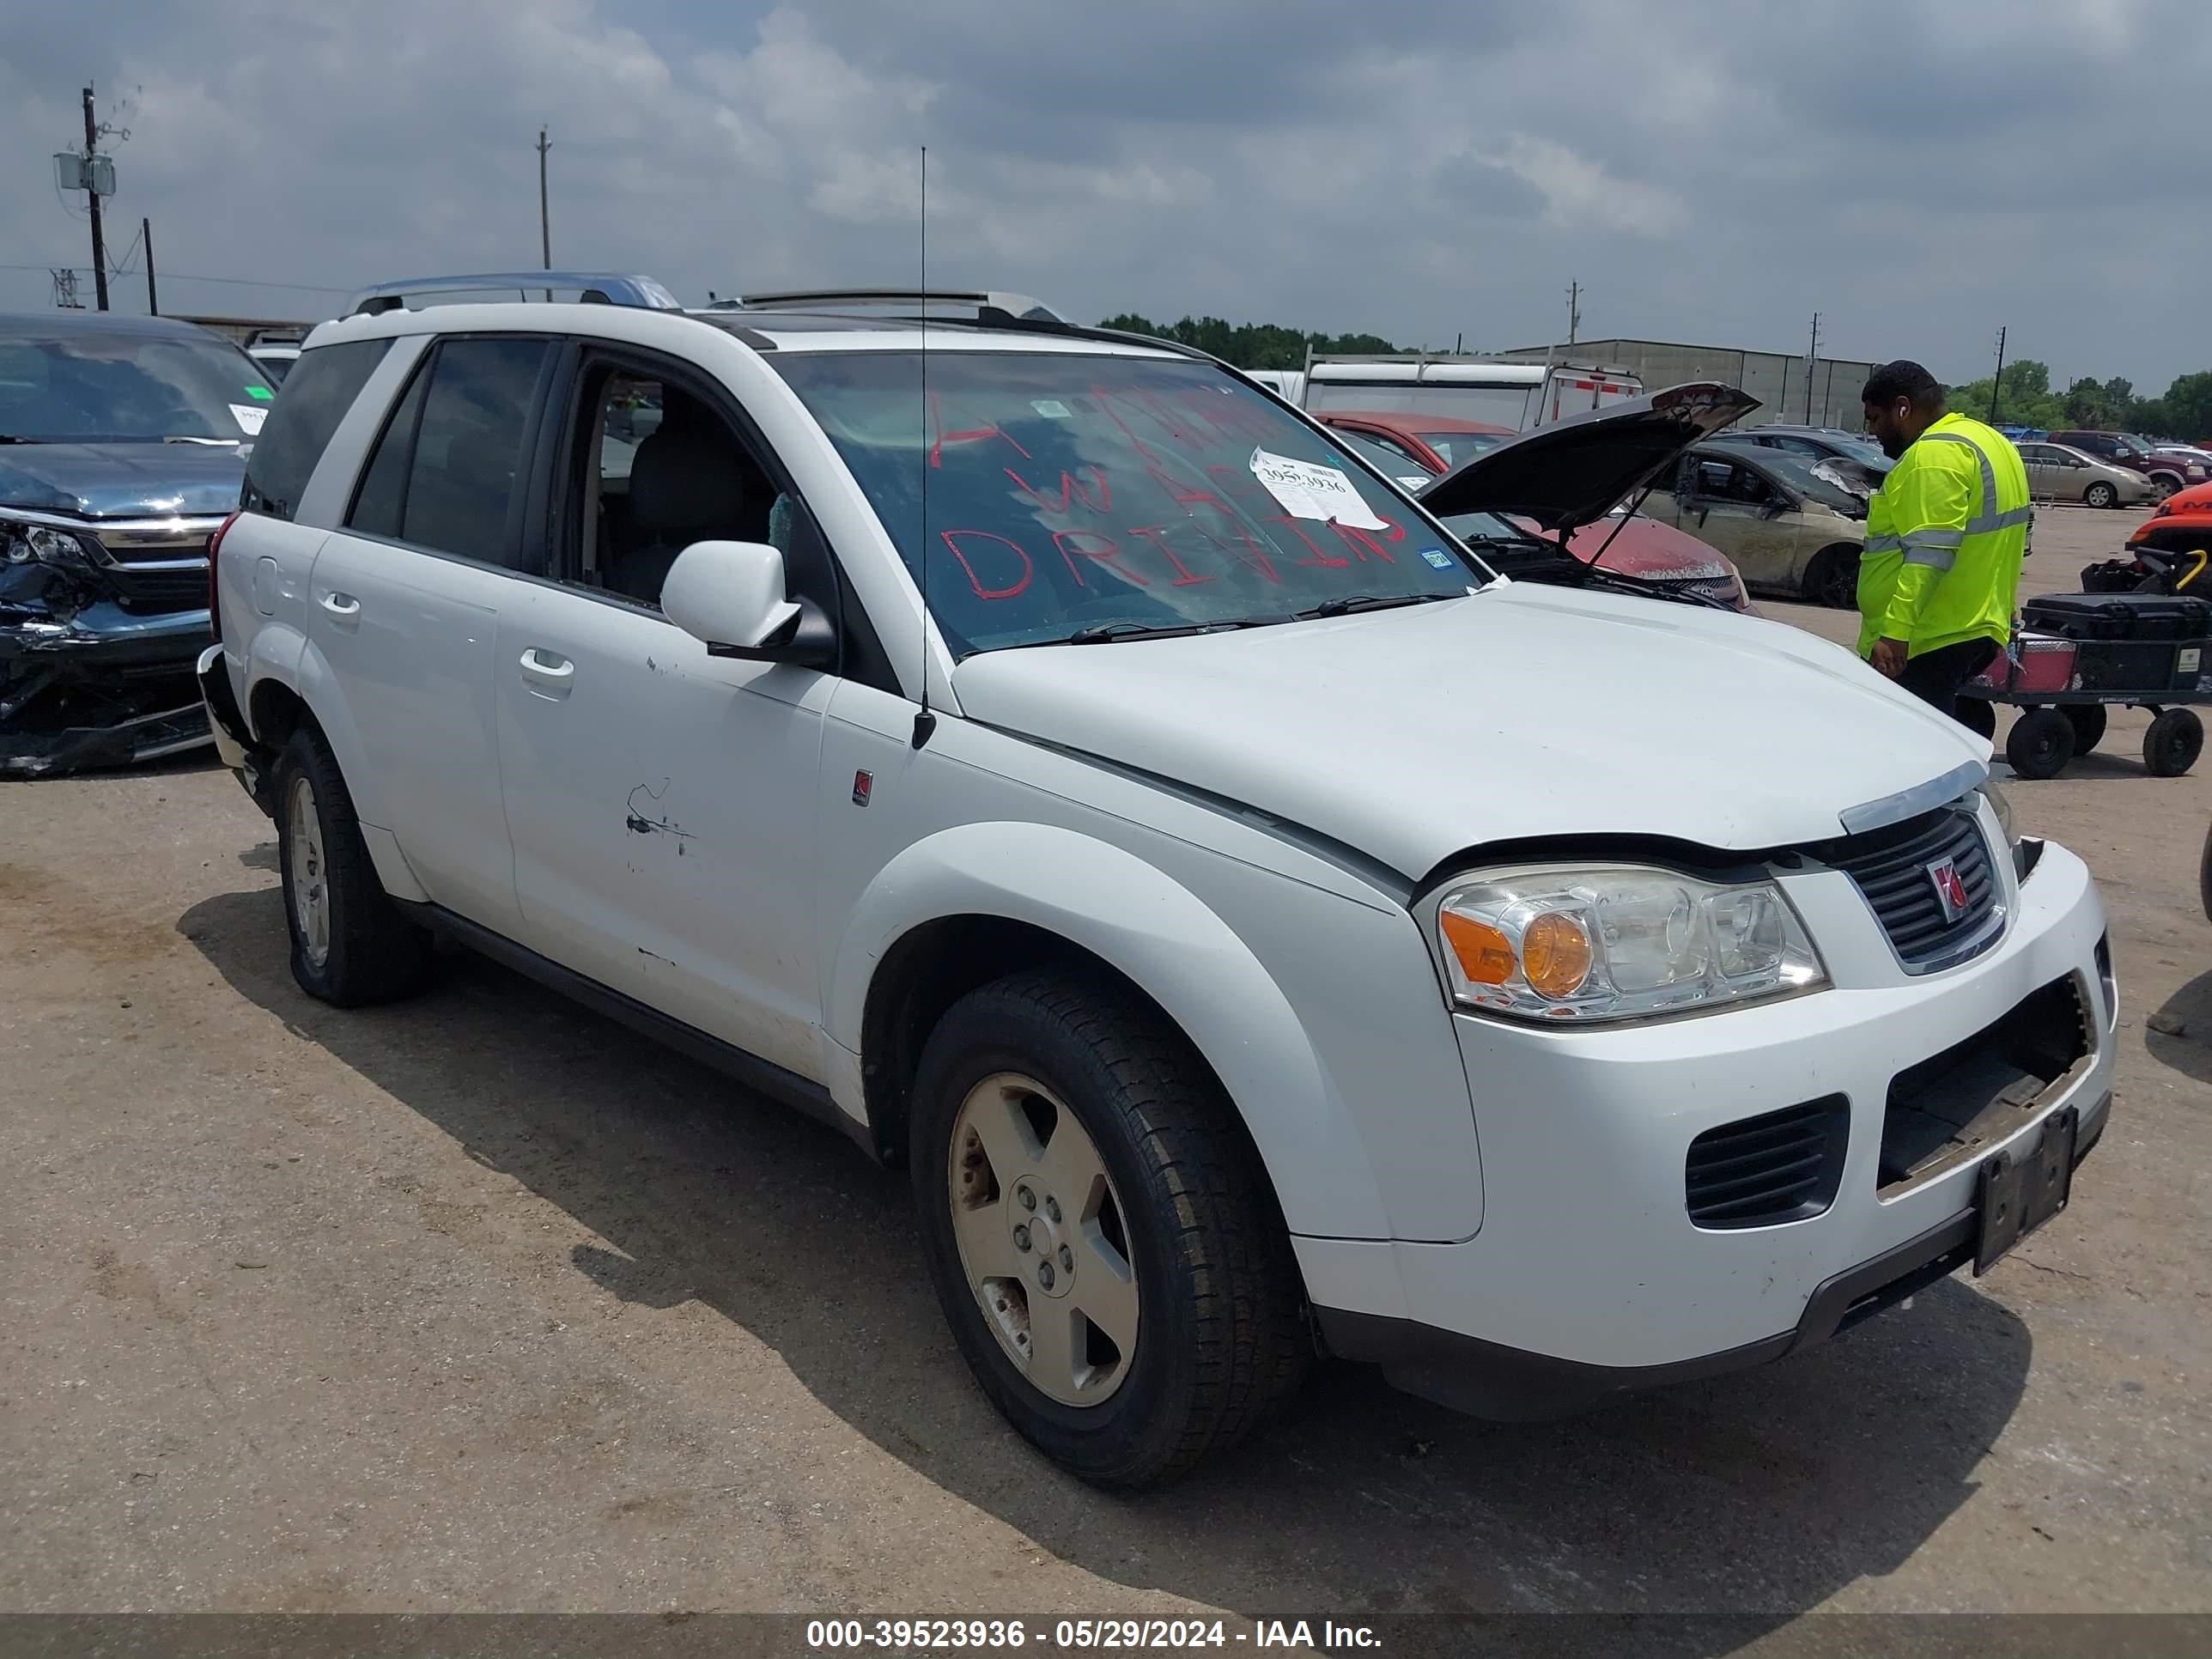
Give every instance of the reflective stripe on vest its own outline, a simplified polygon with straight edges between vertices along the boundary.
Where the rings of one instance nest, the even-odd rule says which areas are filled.
[[[1929,432],[1919,441],[1940,441],[1964,445],[1972,451],[1979,466],[1983,489],[1981,514],[1968,521],[1964,534],[1980,534],[2033,522],[2032,505],[2001,513],[1996,510],[1997,489],[1990,459],[1973,441],[1960,434]],[[1947,558],[1937,568],[1948,568],[1952,562]],[[1948,544],[1954,550],[1960,544],[1955,539]],[[1932,560],[1911,561],[1908,555],[1908,562],[1937,562]]]
[[[1900,550],[1904,545],[1904,538],[1893,533],[1865,538],[1862,549],[1862,556]]]

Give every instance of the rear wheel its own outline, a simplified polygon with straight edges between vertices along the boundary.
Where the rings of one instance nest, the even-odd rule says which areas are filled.
[[[2096,508],[2109,508],[2116,505],[2118,499],[2117,488],[2109,482],[2100,481],[2090,483],[2085,491],[2083,498],[2086,506]]]
[[[987,987],[957,1003],[928,1038],[915,1082],[911,1172],[927,1263],[957,1342],[983,1390],[1020,1433],[1074,1474],[1101,1486],[1131,1488],[1163,1481],[1240,1438],[1297,1382],[1311,1358],[1297,1266],[1264,1170],[1229,1103],[1185,1041],[1154,1012],[1102,977],[1023,973]]]
[[[2041,780],[2057,776],[2072,757],[2075,749],[2073,725],[2055,708],[2038,708],[2025,711],[2008,732],[2005,756],[2015,773],[2023,779]]]
[[[1859,550],[1840,545],[1820,551],[1808,565],[1805,579],[1803,597],[1809,603],[1829,608],[1849,610],[1856,606]]]
[[[2107,710],[2100,704],[2073,704],[2063,707],[2062,712],[2075,731],[2075,754],[2082,755],[2093,751],[2104,737],[2107,725]]]
[[[2198,757],[2203,744],[2203,729],[2200,719],[2189,708],[2172,708],[2157,714],[2147,730],[2143,742],[2145,768],[2154,776],[2179,776],[2188,773]]]
[[[337,1006],[349,1006],[390,1000],[417,990],[427,976],[433,955],[430,935],[408,920],[384,891],[371,861],[342,774],[320,733],[304,726],[293,734],[278,759],[276,788],[280,871],[295,979],[308,994]]]

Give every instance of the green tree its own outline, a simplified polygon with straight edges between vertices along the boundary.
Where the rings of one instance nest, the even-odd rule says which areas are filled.
[[[1309,349],[1316,353],[1391,353],[1404,350],[1382,337],[1365,333],[1334,335],[1310,333],[1271,324],[1232,324],[1216,317],[1183,318],[1172,325],[1161,325],[1137,313],[1121,313],[1104,319],[1101,326],[1165,338],[1200,349],[1243,368],[1295,370],[1304,368]]]
[[[2019,424],[2046,429],[2067,424],[2066,400],[2051,391],[2048,365],[2034,359],[2021,359],[2005,366],[1991,415],[1993,376],[1948,390],[1950,407],[1960,413],[2000,424]]]
[[[2212,440],[2212,372],[2197,372],[2177,377],[2159,403],[2162,434],[2192,442]]]

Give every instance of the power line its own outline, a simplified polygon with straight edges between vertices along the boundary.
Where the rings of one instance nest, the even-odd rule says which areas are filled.
[[[342,287],[198,275],[171,271],[165,280],[183,280],[236,286],[265,288],[348,295],[352,289]],[[47,264],[0,262],[0,270],[29,270],[49,271],[58,268]],[[69,268],[88,271],[90,267]]]

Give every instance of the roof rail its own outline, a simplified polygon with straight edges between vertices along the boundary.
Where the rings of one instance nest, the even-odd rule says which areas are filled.
[[[787,310],[957,306],[975,308],[980,314],[995,313],[1010,320],[1066,324],[1071,320],[1030,295],[1007,291],[854,289],[792,290],[745,295],[733,301],[716,301],[708,310]]]
[[[535,271],[440,276],[377,284],[358,291],[349,299],[344,315],[376,314],[408,308],[410,296],[466,293],[512,293],[519,299],[553,290],[580,290],[580,301],[659,310],[681,310],[680,303],[654,278],[643,275],[538,270]]]

